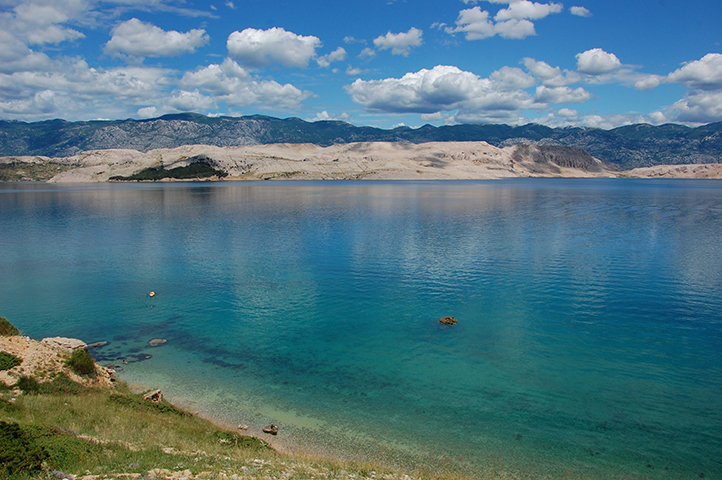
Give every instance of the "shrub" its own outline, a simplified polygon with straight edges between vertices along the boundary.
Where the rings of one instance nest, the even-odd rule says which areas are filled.
[[[0,336],[12,336],[19,335],[18,329],[13,325],[4,317],[0,317]]]
[[[22,359],[16,356],[4,351],[0,351],[0,371],[10,370],[12,368],[21,364],[22,363]]]
[[[66,363],[75,374],[87,376],[96,376],[96,369],[95,362],[86,349],[74,350],[70,358]]]
[[[14,475],[23,472],[35,472],[41,470],[43,461],[47,458],[47,454],[42,446],[38,445],[31,436],[26,433],[18,424],[0,421],[0,478],[4,478],[10,475]]]
[[[28,376],[22,376],[16,381],[15,387],[18,388],[27,394],[36,394],[40,392],[40,385],[35,378]]]

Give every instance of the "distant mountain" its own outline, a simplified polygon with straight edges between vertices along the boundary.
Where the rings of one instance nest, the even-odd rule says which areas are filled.
[[[722,122],[694,128],[671,124],[656,126],[641,124],[621,127],[609,130],[584,128],[551,128],[536,124],[519,126],[479,124],[434,127],[428,124],[416,129],[401,127],[389,130],[370,127],[359,127],[340,121],[307,122],[298,118],[281,119],[259,115],[240,117],[207,117],[199,114],[185,113],[144,120],[132,120],[73,122],[54,120],[31,123],[12,121],[0,121],[0,156],[39,156],[62,157],[74,155],[83,151],[125,148],[143,151],[197,144],[231,146],[282,143],[311,143],[322,146],[344,143],[377,141],[392,142],[485,141],[498,147],[520,144],[575,147],[584,150],[600,160],[617,165],[621,169],[668,164],[722,163]]]

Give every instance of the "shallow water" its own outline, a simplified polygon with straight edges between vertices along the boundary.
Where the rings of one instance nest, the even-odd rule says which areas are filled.
[[[229,425],[245,423],[254,431],[273,421],[282,429],[275,443],[281,448],[444,471],[525,478],[722,478],[722,181],[555,180],[529,179],[479,182],[304,182],[59,185],[0,183],[0,313],[32,337],[60,335],[111,342],[93,352],[100,361],[122,366],[121,377],[141,386],[162,388],[168,397]],[[441,326],[437,319],[450,314],[460,321],[454,327]],[[167,338],[168,344],[149,348],[148,339]]]

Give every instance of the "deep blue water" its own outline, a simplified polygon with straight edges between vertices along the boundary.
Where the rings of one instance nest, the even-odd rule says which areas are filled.
[[[722,478],[722,181],[555,180],[527,179],[506,181],[444,182],[359,182],[207,183],[64,185],[0,183],[0,313],[33,338],[60,335],[111,343],[93,352],[101,362],[123,366],[119,375],[137,385],[164,389],[168,397],[229,425],[247,423],[253,432],[274,421],[282,430],[275,442],[281,448],[446,471],[512,478]],[[441,326],[437,319],[450,314],[460,321],[454,327]],[[148,339],[168,338],[166,346],[148,347]]]

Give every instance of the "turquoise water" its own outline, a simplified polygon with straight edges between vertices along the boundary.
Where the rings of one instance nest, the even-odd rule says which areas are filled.
[[[284,450],[375,461],[398,466],[511,478],[700,478],[722,478],[722,181],[557,180],[527,179],[483,182],[303,182],[60,185],[0,183],[0,313],[32,337],[61,335],[111,343],[92,352],[103,363],[122,366],[121,377],[141,387],[162,388],[169,398],[228,425],[249,424],[253,433],[272,421],[282,429],[274,444]],[[454,327],[441,326],[437,319],[450,314],[460,321]],[[167,338],[164,346],[148,347],[148,339]]]

